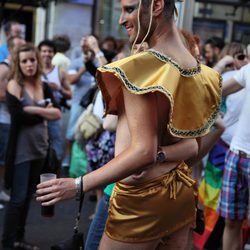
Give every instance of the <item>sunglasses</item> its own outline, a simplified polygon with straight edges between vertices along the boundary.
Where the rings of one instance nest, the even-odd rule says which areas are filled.
[[[238,54],[240,55],[236,55],[236,59],[241,61],[245,60],[246,56],[245,54]]]

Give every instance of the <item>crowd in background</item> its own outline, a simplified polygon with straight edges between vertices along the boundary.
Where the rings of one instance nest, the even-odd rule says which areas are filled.
[[[5,209],[5,216],[2,240],[3,245],[7,250],[14,246],[24,249],[39,249],[24,240],[25,225],[31,199],[43,168],[49,147],[53,149],[55,155],[54,159],[60,176],[70,176],[75,177],[101,167],[114,156],[116,116],[108,115],[104,120],[102,117],[104,109],[101,93],[96,86],[95,72],[98,67],[130,55],[129,47],[126,42],[114,38],[110,36],[102,40],[93,35],[86,35],[79,42],[79,46],[72,48],[70,53],[70,38],[65,34],[58,34],[51,39],[47,39],[40,42],[37,47],[26,41],[22,34],[20,24],[16,22],[7,22],[4,27],[7,44],[1,44],[0,51],[0,200],[0,210]],[[223,99],[221,107],[221,115],[214,127],[215,131],[211,131],[212,138],[207,145],[208,156],[193,164],[195,177],[200,184],[199,191],[200,208],[204,210],[205,222],[205,230],[201,233],[194,232],[194,245],[200,249],[220,249],[222,242],[223,230],[228,238],[241,237],[241,228],[246,231],[248,227],[239,222],[234,228],[227,224],[224,231],[226,213],[220,212],[223,200],[223,194],[226,181],[222,185],[226,154],[236,134],[238,123],[243,115],[249,120],[249,113],[241,114],[247,96],[244,88],[238,92]],[[250,46],[235,42],[225,44],[222,38],[212,37],[205,41],[187,31],[179,30],[183,42],[198,62],[213,68],[222,75],[223,82],[237,77],[235,81],[240,82],[246,69],[249,61]],[[86,249],[97,249],[102,232],[96,230],[104,227],[107,216],[108,202],[114,184],[98,190],[93,194],[97,199],[96,210],[92,217],[93,221],[87,238]],[[103,123],[103,128],[93,137],[86,141],[76,138],[77,123],[79,118],[92,101],[94,112]],[[245,213],[237,219],[241,221],[245,219]],[[248,72],[248,77],[244,82],[250,82],[250,76]],[[248,153],[245,159],[250,159]],[[212,233],[216,227],[216,234]]]

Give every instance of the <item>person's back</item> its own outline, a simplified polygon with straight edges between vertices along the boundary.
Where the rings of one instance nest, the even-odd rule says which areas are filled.
[[[159,22],[159,23],[150,38],[148,42],[152,51],[148,52],[144,52],[149,57],[153,57],[144,61],[143,69],[140,73],[144,74],[144,83],[147,84],[150,79],[146,77],[155,72],[153,70],[149,71],[152,67],[156,68],[162,66],[163,70],[166,66],[165,70],[174,71],[177,69],[179,77],[183,77],[180,84],[185,84],[186,77],[193,76],[200,73],[200,65],[185,47],[180,37],[172,18],[168,19],[166,26],[166,21]],[[125,114],[125,104],[121,102],[124,98],[120,90],[120,96],[116,95],[117,100],[119,100],[116,107],[119,112],[119,116],[120,116],[117,128],[117,132],[116,155],[123,151],[131,141],[130,142],[131,135],[127,123],[128,118]],[[159,123],[162,127],[159,128],[159,137],[161,141],[160,145],[171,144],[179,140],[170,135],[171,131],[166,132],[165,127],[169,118],[169,114],[172,108],[169,102],[162,94],[158,93],[156,96],[157,105],[160,111],[157,112],[159,116]],[[136,179],[136,183],[133,180],[133,176],[126,179],[125,183],[138,184],[138,182],[144,182],[148,179],[155,177],[176,167],[177,162],[172,163],[169,163],[169,167],[162,166],[162,169],[150,168],[144,172],[144,177],[141,179]],[[120,24],[129,27],[132,23],[131,19],[128,19],[124,16],[120,18]],[[142,59],[143,56],[138,55],[138,59],[136,55],[130,60],[135,62],[134,67],[139,70],[140,64],[136,65],[136,61]],[[142,25],[145,20],[142,20],[141,28],[142,32],[146,33],[146,27]],[[178,86],[178,80],[169,78],[168,80],[170,85],[171,81],[175,81]],[[113,78],[107,87],[117,84],[117,82],[112,82]],[[134,39],[135,35],[131,31],[130,35],[130,39]],[[163,61],[165,65],[160,65],[159,59]],[[155,60],[155,66],[158,62],[158,65],[154,67],[153,64],[153,60]],[[164,17],[159,17],[159,19],[164,19]],[[151,65],[146,65],[148,61]],[[159,39],[155,39],[156,36]]]

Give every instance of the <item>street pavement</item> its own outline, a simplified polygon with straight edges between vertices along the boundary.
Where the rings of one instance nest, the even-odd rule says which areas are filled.
[[[73,229],[78,208],[79,203],[74,200],[66,201],[56,204],[55,209],[55,213],[54,217],[46,218],[41,216],[41,208],[40,203],[33,199],[30,207],[30,211],[28,216],[26,230],[26,237],[27,241],[31,242],[39,246],[41,250],[50,250],[50,246],[63,240],[69,238],[73,233]],[[86,237],[88,229],[90,222],[89,217],[94,211],[96,202],[89,201],[87,194],[86,196],[83,205],[82,213],[80,223],[80,231],[84,232],[84,236]],[[2,235],[3,223],[3,219],[5,210],[0,210],[0,235]]]

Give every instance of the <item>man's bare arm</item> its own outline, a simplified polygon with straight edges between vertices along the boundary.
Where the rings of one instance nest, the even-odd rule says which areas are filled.
[[[108,115],[104,118],[103,123],[103,129],[111,132],[116,131],[116,130],[118,119],[117,115]]]
[[[155,162],[158,142],[158,123],[156,98],[155,94],[136,95],[129,92],[123,88],[125,110],[130,136],[130,142],[126,149],[105,165],[97,170],[83,176],[83,185],[84,193],[97,188],[120,180],[140,170],[142,170],[147,166]],[[50,205],[62,200],[72,198],[75,194],[75,188],[74,179],[70,178],[58,179],[42,183],[38,185],[37,194],[40,196],[36,199],[42,202],[43,205]]]
[[[196,140],[197,139],[182,139],[182,140],[174,144],[166,146],[161,146],[161,148],[166,155],[166,161],[168,162],[181,161],[185,161],[191,158],[192,157],[196,157],[198,154],[198,144]]]
[[[67,75],[65,71],[61,69],[60,72],[60,77],[62,85],[62,87],[61,91],[63,95],[66,99],[71,99],[72,95],[72,91],[71,90],[69,81],[67,77]]]
[[[7,65],[1,64],[0,67],[0,101],[4,101],[5,100],[7,84],[8,84],[9,71],[9,67]]]
[[[233,77],[232,79],[231,79],[227,81],[223,82],[222,93],[223,96],[227,96],[240,90],[243,88]]]
[[[136,95],[129,92],[124,88],[123,89],[125,110],[130,136],[130,143],[126,149],[103,167],[84,176],[84,191],[88,191],[107,184],[118,181],[140,170],[142,170],[147,166],[156,160],[156,156],[158,141],[158,127],[157,108],[156,97],[154,94]]]
[[[219,114],[213,126],[213,128],[208,134],[201,138],[200,139],[200,145],[198,155],[187,160],[188,165],[192,165],[196,163],[201,160],[211,150],[218,140],[223,133],[225,129],[223,121],[221,115]]]
[[[69,83],[69,84],[73,85],[80,81],[81,76],[88,71],[85,69],[87,68],[83,67],[79,69],[76,73],[72,74],[67,74],[68,79]]]

